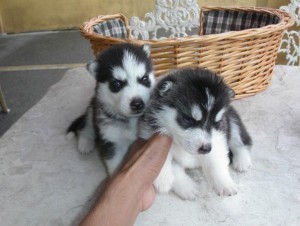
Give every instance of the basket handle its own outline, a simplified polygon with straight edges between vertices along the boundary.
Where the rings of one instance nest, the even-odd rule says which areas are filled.
[[[93,26],[100,23],[110,20],[117,19],[121,19],[123,22],[124,23],[127,35],[128,40],[129,39],[133,38],[131,36],[131,32],[128,20],[127,19],[123,14],[115,14],[111,15],[100,15],[89,20],[90,21],[85,22],[81,28],[84,31],[88,33],[95,33],[93,29]],[[96,34],[99,35],[101,34]]]

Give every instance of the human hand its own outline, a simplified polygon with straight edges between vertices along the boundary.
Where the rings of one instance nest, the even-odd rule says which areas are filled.
[[[81,225],[132,225],[134,222],[139,212],[146,210],[151,206],[155,198],[155,191],[153,186],[153,182],[159,174],[162,167],[167,157],[171,144],[171,140],[169,137],[156,134],[147,141],[139,139],[134,143],[123,165],[120,170],[108,183],[96,206],[88,216],[84,220]]]

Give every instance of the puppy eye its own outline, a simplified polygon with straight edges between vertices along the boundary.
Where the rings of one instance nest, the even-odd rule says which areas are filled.
[[[121,86],[121,81],[117,80],[113,81],[112,85],[116,88],[120,88]]]
[[[182,115],[183,122],[188,126],[192,126],[195,125],[195,121],[196,123],[195,119],[186,115]]]
[[[219,129],[221,124],[221,121],[215,122],[215,125],[214,125],[216,129]]]
[[[123,82],[119,80],[115,80],[110,83],[112,92],[117,92],[122,88],[123,84]]]
[[[141,80],[142,83],[147,84],[149,81],[149,77],[150,76],[146,75],[142,77]]]

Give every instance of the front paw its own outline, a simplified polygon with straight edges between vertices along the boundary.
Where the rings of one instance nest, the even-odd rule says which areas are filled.
[[[184,200],[194,200],[199,196],[200,190],[199,186],[191,178],[187,178],[184,180],[176,180],[173,187],[174,193]]]
[[[93,151],[95,147],[95,144],[93,140],[85,138],[86,137],[79,136],[78,143],[78,148],[79,152],[83,154],[87,154]]]
[[[229,196],[236,195],[237,193],[237,188],[234,182],[230,179],[231,180],[227,179],[229,180],[216,182],[214,184],[214,188],[216,191],[218,195],[223,196]]]
[[[234,154],[233,157],[232,162],[232,166],[235,170],[240,172],[244,172],[251,168],[252,164],[251,158],[249,152],[247,151],[242,152],[244,153]]]
[[[154,182],[154,186],[157,192],[162,193],[167,193],[172,189],[174,181],[174,175],[170,174],[171,175],[159,175],[157,179]]]

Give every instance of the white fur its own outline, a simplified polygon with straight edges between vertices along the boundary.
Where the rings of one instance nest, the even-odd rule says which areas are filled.
[[[92,61],[87,64],[87,69],[94,78],[96,75],[96,70],[98,65],[97,64],[95,61]]]
[[[73,132],[70,132],[66,134],[66,140],[70,141],[75,139],[76,136],[75,135]]]
[[[202,117],[202,112],[199,106],[197,105],[193,105],[191,110],[192,116],[196,121],[200,121]]]
[[[244,172],[251,168],[252,167],[252,163],[249,151],[247,148],[243,147],[242,146],[239,150],[235,149],[232,162],[232,167],[236,170],[240,172]]]
[[[176,123],[177,111],[173,108],[167,106],[163,106],[163,110],[159,112],[155,113],[157,114],[156,118],[159,122],[159,124],[167,126],[164,128],[160,128],[159,132],[169,135],[173,137],[175,143],[176,143],[183,148],[183,149],[192,154],[199,154],[198,152],[198,148],[203,145],[210,143],[210,135],[205,131],[199,128],[195,129],[188,129],[183,131],[181,127]]]
[[[230,148],[233,154],[233,158],[232,163],[233,168],[238,171],[243,172],[247,171],[252,165],[251,159],[249,151],[250,147],[244,146],[240,138],[239,134],[239,130],[238,126],[235,122],[231,122],[231,137],[232,137],[229,143]]]
[[[78,131],[78,149],[80,153],[85,154],[86,154],[93,151],[95,146],[95,144],[94,140],[95,134],[93,125],[92,114],[92,110],[89,106],[87,113],[87,118],[86,123],[87,123],[83,130]]]
[[[168,157],[158,177],[154,183],[155,187],[158,192],[168,192],[172,190],[181,198],[191,200],[196,198],[199,193],[199,187],[185,171],[185,169],[191,169],[201,167],[207,180],[219,195],[235,195],[237,192],[237,188],[231,177],[229,169],[229,150],[233,151],[233,167],[239,171],[246,171],[251,165],[251,160],[246,143],[251,144],[251,138],[247,136],[246,132],[237,125],[244,126],[235,115],[228,112],[228,118],[220,124],[216,123],[221,121],[228,108],[215,100],[218,96],[213,96],[209,88],[205,88],[205,93],[207,97],[206,102],[197,102],[198,97],[192,100],[194,104],[190,106],[191,103],[183,103],[182,106],[169,107],[181,103],[176,101],[177,96],[182,94],[172,90],[174,81],[164,81],[158,88],[158,99],[150,100],[150,110],[146,111],[144,119],[140,121],[140,129],[139,134],[144,138],[149,138],[155,131],[172,137],[173,141],[169,153]],[[213,119],[215,104],[222,107]],[[196,122],[183,117],[188,111]],[[250,140],[243,142],[241,136],[245,135],[245,139],[250,139]],[[230,136],[226,134],[228,128],[230,131]],[[230,127],[227,126],[228,121],[230,121]],[[161,98],[168,94],[167,98]],[[187,99],[181,99],[182,103]],[[189,87],[179,87],[184,88],[189,89]],[[230,141],[228,144],[228,136]]]
[[[211,94],[208,88],[205,89],[205,90],[207,97],[207,101],[205,105],[206,109],[209,111],[212,109],[215,102],[215,97],[211,95]]]
[[[127,76],[126,72],[123,68],[119,67],[114,67],[112,71],[112,74],[114,78],[122,81],[126,81]]]
[[[187,175],[183,167],[179,165],[174,162],[173,164],[174,178],[175,178],[173,186],[173,191],[180,197],[185,200],[193,200],[197,198],[200,192],[200,189],[198,184],[191,179],[189,175]]]
[[[225,134],[215,130],[212,130],[212,148],[211,152],[207,154],[202,156],[202,165],[203,171],[209,181],[215,189],[219,195],[233,195],[237,193],[237,189],[235,184],[231,178],[229,171],[229,167],[228,148]]]
[[[160,192],[168,192],[172,190],[183,199],[187,199],[191,200],[196,198],[199,193],[198,185],[185,173],[185,169],[189,169],[196,168],[201,166],[208,181],[219,195],[233,195],[237,193],[237,188],[230,175],[229,170],[228,145],[225,133],[213,129],[210,135],[198,128],[183,130],[176,122],[177,111],[174,109],[167,106],[163,106],[162,111],[156,112],[156,118],[159,122],[157,123],[166,126],[158,131],[172,137],[173,141],[167,160],[154,184],[157,191]],[[205,143],[211,143],[212,147],[210,154],[200,155],[197,152],[198,148]],[[141,125],[141,132],[150,136],[149,127]],[[237,163],[241,162],[246,158],[238,158]],[[199,112],[194,107],[194,113],[198,114]]]
[[[146,53],[149,58],[151,54],[151,49],[150,45],[146,44],[144,44],[143,47],[144,52]]]
[[[106,104],[116,113],[127,117],[129,123],[117,123],[114,125],[99,125],[102,131],[101,136],[105,139],[111,141],[114,145],[116,150],[113,157],[105,160],[109,174],[112,175],[118,168],[128,150],[129,146],[137,139],[137,127],[138,115],[133,115],[130,106],[131,101],[135,98],[140,98],[145,103],[147,103],[150,97],[150,91],[155,83],[154,74],[152,71],[149,75],[152,87],[148,88],[138,82],[138,79],[143,77],[146,72],[146,64],[138,61],[134,55],[126,50],[124,50],[124,56],[122,62],[123,63],[122,67],[117,67],[113,68],[113,77],[122,81],[126,81],[126,86],[122,88],[118,93],[111,93],[107,84],[99,84],[98,94],[97,98],[101,99],[101,102]],[[150,50],[149,46],[142,47],[148,56],[150,54]]]
[[[127,74],[131,76],[127,76],[127,79],[136,79],[137,77],[141,77],[145,74],[146,70],[146,65],[143,63],[138,62],[138,61],[134,55],[129,52],[125,50],[124,53],[123,64],[123,68],[126,73]]]
[[[130,106],[130,102],[135,98],[141,98],[145,104],[146,103],[147,103],[150,97],[150,92],[149,88],[137,83],[137,78],[131,78],[131,76],[127,75],[127,81],[128,85],[125,86],[120,92],[116,93],[114,93],[110,92],[109,87],[105,84],[99,84],[98,92],[98,96],[97,97],[104,103],[110,106],[113,110],[113,111],[126,117],[132,117],[131,109]],[[153,79],[153,84],[154,82],[154,77]]]
[[[146,65],[147,62],[140,61],[135,54],[124,48],[123,57],[121,66],[110,67],[113,78],[127,83],[124,87],[117,92],[111,92],[109,85],[109,81],[97,83],[96,98],[97,104],[93,103],[88,107],[86,114],[85,127],[77,129],[78,141],[78,148],[81,153],[88,153],[95,149],[95,140],[96,136],[94,127],[93,112],[93,106],[97,112],[96,118],[100,125],[96,125],[100,130],[100,137],[106,142],[108,147],[111,145],[112,150],[106,150],[109,151],[114,151],[112,158],[104,158],[109,174],[112,175],[120,165],[123,160],[124,156],[127,152],[129,147],[137,138],[137,121],[142,112],[137,114],[132,111],[131,104],[133,100],[141,99],[145,105],[149,100],[151,91],[155,84],[155,80],[153,71],[148,71],[148,77],[151,83],[151,88],[147,87],[139,82],[139,79],[146,75],[147,70]],[[90,62],[87,66],[87,70],[94,76],[97,74],[98,60]],[[149,44],[142,47],[148,57],[151,53]],[[101,102],[101,105],[96,105]],[[119,57],[117,54],[115,57]]]
[[[174,163],[172,164],[172,159],[168,157],[160,175],[154,184],[156,188],[159,192],[163,192],[170,191],[164,188],[173,189],[175,193],[184,199],[195,199],[200,191],[196,192],[198,186],[184,171],[185,167],[191,169],[201,166],[208,181],[214,188],[219,195],[233,195],[237,193],[237,189],[235,184],[231,178],[229,171],[229,167],[228,150],[226,138],[224,134],[215,130],[212,132],[212,148],[211,152],[205,155],[191,155],[174,142],[171,147],[170,152],[173,156],[173,158],[178,164]],[[160,177],[164,174],[164,180]],[[170,185],[172,180],[173,186]],[[171,164],[173,169],[170,168]],[[174,177],[175,170],[176,172]]]
[[[170,151],[167,157],[166,161],[161,170],[160,173],[154,182],[154,185],[157,191],[160,192],[168,192],[172,189],[174,181],[174,175],[173,171],[172,162],[173,157],[172,156],[172,152]]]
[[[136,140],[137,136],[137,125],[138,117],[133,117],[128,119],[129,123],[116,122],[115,124],[101,124],[101,137],[114,143],[115,147],[115,152],[113,158],[105,160],[108,172],[110,176],[116,171],[123,159],[128,150],[129,146]],[[82,133],[78,140],[79,144],[78,147],[81,153],[88,153],[88,148],[94,148],[94,143],[91,143],[91,140],[84,137],[83,138]],[[86,145],[86,146],[81,148],[82,145]],[[85,127],[88,128],[94,128],[92,127]],[[93,144],[93,146],[90,145]],[[88,129],[84,130],[85,131]]]
[[[224,109],[224,108],[220,110],[217,114],[215,118],[215,122],[219,122],[222,118],[223,114],[225,113],[226,109]]]
[[[146,74],[146,65],[137,61],[136,57],[127,51],[125,50],[124,52],[123,67],[117,67],[113,68],[113,76],[117,79],[127,82],[127,85],[120,91],[116,93],[110,92],[108,85],[104,83],[99,84],[98,89],[98,98],[104,103],[110,106],[113,110],[113,111],[126,117],[137,116],[132,115],[130,105],[131,101],[135,98],[139,98],[143,100],[144,103],[147,103],[150,97],[150,93],[151,89],[148,88],[143,85],[138,83],[136,79],[141,78]],[[154,74],[150,72],[149,77],[151,84],[155,84]]]

